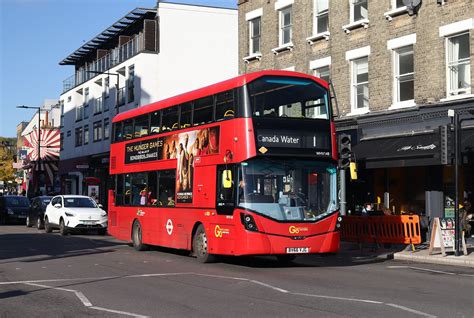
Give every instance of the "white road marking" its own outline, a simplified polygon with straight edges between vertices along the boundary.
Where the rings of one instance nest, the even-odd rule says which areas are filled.
[[[69,292],[74,293],[76,296],[82,303],[85,307],[97,310],[110,312],[125,315],[134,317],[139,318],[144,318],[149,316],[146,316],[129,312],[121,311],[99,307],[93,306],[93,305],[89,300],[82,292],[75,290],[58,287],[55,287],[41,284],[33,283],[24,283],[24,284],[32,286],[41,287],[43,288],[56,290]]]
[[[407,307],[394,304],[390,303],[386,303],[387,306],[389,306],[400,309],[406,311],[423,316],[432,318],[436,318],[437,316],[432,315],[422,312],[415,310],[412,309]]]
[[[474,277],[474,275],[470,274],[456,273],[444,271],[428,269],[419,267],[411,266],[389,266],[386,268],[395,269],[410,269],[422,271],[430,272],[448,275],[454,275],[461,276]]]
[[[426,317],[434,318],[438,317],[436,316],[413,309],[403,306],[391,303],[387,303],[380,301],[352,298],[313,294],[293,292],[256,280],[239,277],[205,274],[191,272],[183,272],[179,273],[164,273],[142,274],[123,276],[99,277],[59,279],[32,281],[0,282],[0,285],[17,284],[24,284],[63,291],[72,292],[80,299],[84,306],[98,310],[107,311],[135,317],[147,317],[141,315],[93,306],[86,296],[79,291],[57,287],[55,287],[39,284],[37,283],[46,282],[60,282],[78,280],[100,280],[116,278],[129,278],[152,277],[178,276],[189,275],[217,278],[241,281],[244,281],[271,289],[281,293],[289,294],[299,296],[337,300],[344,301],[358,302],[379,305],[384,305],[406,311]],[[415,267],[401,266],[391,266],[389,268],[411,268],[420,269]]]
[[[93,306],[89,308],[91,308],[97,310],[109,312],[114,313],[131,316],[139,318],[144,318],[149,316],[138,315],[136,314],[132,314],[127,312],[122,311],[114,310],[109,309],[95,306]]]

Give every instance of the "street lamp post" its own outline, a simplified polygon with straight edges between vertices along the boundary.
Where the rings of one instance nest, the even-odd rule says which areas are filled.
[[[115,73],[106,72],[92,71],[85,71],[88,73],[95,74],[99,75],[100,74],[116,76],[116,85],[115,83],[116,91],[115,106],[116,110],[116,114],[120,113],[119,112],[119,75],[121,74]]]
[[[40,117],[41,107],[37,106],[30,106],[20,105],[22,106],[17,106],[17,108],[30,109],[36,109],[38,113],[38,134],[37,145],[38,161],[37,159],[38,171],[37,175],[38,177],[37,183],[37,187],[36,191],[39,192],[41,188],[40,185],[40,181],[41,161],[41,147],[40,143],[41,137],[41,122]]]

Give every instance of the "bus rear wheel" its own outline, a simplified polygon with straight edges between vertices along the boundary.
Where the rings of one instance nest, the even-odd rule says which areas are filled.
[[[132,227],[132,239],[133,247],[138,251],[143,251],[148,250],[149,246],[148,245],[143,243],[142,240],[142,232],[141,225],[139,221],[135,221]]]
[[[202,263],[208,263],[213,262],[217,259],[216,258],[215,256],[208,253],[208,242],[206,234],[203,225],[199,225],[193,237],[193,253],[195,257],[196,255],[197,260]]]

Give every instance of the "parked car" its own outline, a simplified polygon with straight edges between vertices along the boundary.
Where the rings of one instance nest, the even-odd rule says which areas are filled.
[[[29,211],[26,220],[26,227],[32,227],[35,223],[38,229],[44,229],[44,214],[47,206],[50,202],[52,198],[51,196],[40,196],[32,199]]]
[[[30,202],[28,198],[23,196],[9,195],[5,196],[0,196],[0,224],[17,223],[24,223],[28,213]]]
[[[97,205],[93,199],[87,196],[71,195],[60,195],[52,198],[50,203],[47,205],[44,217],[44,222],[45,232],[49,233],[54,229],[59,229],[61,235],[65,235],[74,230],[97,229],[101,235],[106,234],[107,230],[108,220],[107,212],[103,210],[101,205]]]

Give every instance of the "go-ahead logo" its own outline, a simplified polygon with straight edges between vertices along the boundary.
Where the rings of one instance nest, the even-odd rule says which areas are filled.
[[[215,237],[218,238],[223,238],[221,237],[225,234],[226,235],[230,233],[230,230],[225,228],[222,228],[218,225],[216,225],[214,231]]]
[[[292,225],[292,226],[289,227],[289,233],[292,234],[299,234],[300,232],[304,232],[308,231],[308,228],[306,227],[297,227]]]

